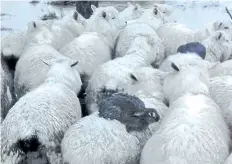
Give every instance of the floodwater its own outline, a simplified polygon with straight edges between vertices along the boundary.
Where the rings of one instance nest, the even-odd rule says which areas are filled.
[[[166,3],[171,5],[175,9],[171,17],[172,20],[185,24],[190,28],[194,29],[201,28],[207,23],[211,21],[218,20],[228,20],[229,18],[228,14],[225,11],[225,6],[227,6],[232,14],[232,1],[222,1],[217,0],[207,1],[190,1],[192,0],[184,1],[164,1],[161,3]],[[17,1],[1,0],[1,37],[5,36],[11,29],[16,31],[23,30],[26,26],[28,22],[38,19],[43,15],[48,13],[48,11],[52,12],[56,12],[58,16],[66,14],[71,11],[76,9],[74,6],[69,7],[61,6],[63,7],[57,6],[52,6],[47,4],[46,1],[41,0],[39,4],[32,4],[27,1]],[[126,2],[120,2],[114,1],[116,2],[101,2],[99,6],[104,6],[109,4],[113,5],[121,11],[126,6]],[[139,2],[145,9],[151,6],[153,2],[151,1],[143,2]]]

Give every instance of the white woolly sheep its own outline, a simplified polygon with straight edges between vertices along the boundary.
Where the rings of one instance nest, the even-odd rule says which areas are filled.
[[[120,22],[119,27],[122,26],[123,29],[125,26],[125,22],[130,21],[128,20],[133,20],[138,18],[142,15],[143,11],[143,10],[139,4],[132,4],[131,2],[127,2],[127,6],[124,10],[120,12],[118,18]]]
[[[54,38],[55,38],[55,48],[58,50],[63,46],[65,45],[84,32],[84,28],[86,24],[86,20],[77,12],[75,11],[65,16],[61,19],[59,20],[55,20],[53,24],[51,25],[50,29]]]
[[[119,20],[118,18],[119,12],[116,8],[111,6],[103,7],[96,8],[94,5],[91,5],[91,7],[93,11],[93,13],[89,19],[87,20],[85,32],[96,32],[101,35],[102,40],[104,38],[105,40],[111,48],[113,48],[117,34],[119,30]],[[124,27],[126,25],[126,21],[125,23]]]
[[[0,76],[1,80],[1,123],[6,116],[10,108],[11,108],[15,101],[14,89],[13,78],[13,74],[8,67],[4,59],[3,60],[3,56],[1,56],[1,78]]]
[[[14,83],[15,93],[17,100],[25,94],[39,86],[44,81],[46,74],[47,73],[49,69],[41,60],[41,59],[45,61],[52,61],[56,59],[63,59],[67,58],[62,55],[58,52],[52,47],[48,45],[41,45],[37,46],[34,46],[30,48],[29,47],[25,53],[21,56],[17,63],[15,72]]]
[[[48,64],[50,68],[45,81],[39,87],[22,97],[10,110],[4,121],[1,123],[1,142],[2,146],[1,153],[1,159],[2,163],[10,164],[14,163],[47,163],[60,163],[62,159],[61,160],[60,144],[64,134],[72,124],[73,124],[81,118],[81,109],[79,101],[76,95],[80,91],[81,85],[81,80],[79,75],[75,68],[72,68],[78,63],[63,60],[57,61],[53,65]]]
[[[229,33],[228,35],[225,31],[217,31],[213,33],[213,34],[203,41],[202,42],[206,49],[206,53],[205,60],[212,62],[220,61],[221,62],[228,60],[232,54],[232,42],[229,37]]]
[[[58,58],[68,58],[63,56],[51,45],[54,43],[52,34],[51,33],[45,26],[41,25],[42,26],[36,24],[38,23],[33,22],[31,26],[29,24],[29,28],[30,32],[28,32],[28,36],[27,37],[28,41],[24,48],[24,50],[19,59],[16,66],[14,81],[14,85],[16,97],[18,99],[22,96],[27,92],[35,88],[42,83],[48,70],[48,68],[42,63],[40,59],[49,60],[55,59]]]
[[[120,93],[114,93],[114,91],[109,90],[105,90],[99,99],[98,104],[99,111],[81,119],[77,123],[70,127],[68,131],[66,132],[62,141],[62,154],[64,161],[70,164],[77,164],[75,163],[84,164],[90,163],[99,164],[107,163],[114,164],[134,164],[139,162],[141,149],[147,140],[151,135],[151,131],[149,125],[159,120],[159,116],[155,109],[146,108],[141,100],[136,97]]]
[[[232,162],[232,154],[231,152],[230,156],[229,156],[224,164],[231,164]]]
[[[99,91],[104,87],[108,89],[123,89],[119,87],[121,87],[124,85],[130,84],[133,82],[130,76],[128,76],[130,72],[131,72],[135,69],[141,67],[148,66],[156,59],[156,55],[153,54],[155,53],[151,53],[152,49],[152,47],[155,43],[154,42],[155,39],[149,36],[150,37],[143,36],[139,36],[135,38],[135,39],[129,50],[125,56],[109,61],[103,64],[96,70],[92,76],[86,89],[86,103],[88,110],[89,113],[92,113],[96,111],[96,109],[94,106],[96,101],[96,97]]]
[[[221,76],[232,76],[232,59],[230,60],[228,60],[224,62],[220,63],[219,62],[216,66],[215,64],[215,67],[211,67],[213,68],[209,70],[210,76],[210,77]]]
[[[16,64],[19,59],[27,49],[32,47],[32,46],[44,44],[54,46],[54,39],[50,31],[47,27],[46,23],[42,22],[44,21],[29,22],[27,26],[27,31],[19,33],[13,34],[11,34],[5,38],[2,42],[3,47],[2,48],[3,53],[2,51],[3,56],[11,70],[15,70]]]
[[[210,93],[213,99],[218,105],[222,111],[223,114],[230,128],[231,134],[231,138],[232,136],[232,98],[232,76],[218,76],[220,77],[215,77],[210,79]]]
[[[186,26],[182,24],[178,23],[167,23],[160,25],[160,26],[156,31],[159,37],[163,40],[163,44],[165,45],[165,52],[166,56],[168,56],[176,53],[179,46],[183,45],[190,42],[200,42],[204,40],[216,31],[221,30],[225,30],[224,27],[225,26],[226,26],[224,22],[214,21],[216,22],[212,23],[205,28],[201,29],[195,31],[190,29]],[[217,24],[220,23],[219,25]]]
[[[157,20],[159,22],[160,20],[159,15],[160,12],[155,8],[153,11],[154,13],[151,12],[152,10],[149,10],[145,11],[143,15],[137,20],[133,20],[128,22],[127,26],[121,31],[120,32],[116,40],[115,48],[114,49],[115,53],[115,57],[120,57],[124,56],[127,52],[130,46],[135,38],[140,35],[148,35],[152,36],[156,38],[155,43],[153,49],[154,49],[154,53],[157,53],[157,58],[154,64],[157,65],[159,65],[164,59],[165,58],[164,53],[164,47],[161,40],[156,33],[152,27],[147,24],[147,22],[144,22],[142,19],[143,18],[149,19],[150,24],[157,24]],[[150,13],[150,17],[149,15]]]
[[[76,60],[80,61],[79,62],[76,68],[81,75],[85,75],[89,79],[92,75],[94,71],[95,70],[102,64],[112,59],[112,50],[110,46],[108,46],[107,42],[103,39],[100,37],[102,36],[95,32],[86,32],[81,35],[63,47],[60,51],[61,54],[72,59]]]
[[[231,141],[230,139],[228,127],[218,106],[209,96],[210,95],[208,86],[209,86],[207,73],[204,69],[200,69],[194,66],[178,66],[172,62],[173,72],[165,78],[163,87],[165,96],[167,97],[170,102],[170,106],[168,111],[162,121],[160,127],[151,138],[147,141],[142,152],[140,163],[145,164],[157,163],[161,164],[177,164],[178,162],[188,164],[200,163],[201,164],[214,164],[223,163],[229,155]]]

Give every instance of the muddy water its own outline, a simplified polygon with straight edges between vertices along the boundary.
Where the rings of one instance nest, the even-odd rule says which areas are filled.
[[[16,31],[21,30],[25,28],[28,22],[33,20],[38,19],[43,15],[48,13],[48,11],[56,12],[58,16],[65,14],[75,9],[75,6],[63,7],[47,5],[46,1],[41,0],[39,4],[32,4],[27,1],[6,1],[2,0],[1,3],[1,37],[5,36],[9,31],[11,29]],[[174,9],[171,19],[184,24],[193,29],[200,28],[206,23],[210,21],[217,20],[225,20],[229,18],[225,11],[225,5],[232,9],[232,1],[204,1],[198,2],[194,1],[190,2],[190,1],[171,1],[163,2],[171,5]],[[114,1],[116,2],[101,2],[99,6],[112,5],[121,10],[126,6],[126,2],[120,2]],[[142,2],[137,2],[145,8],[147,8],[151,6],[153,2],[151,1],[146,1]]]

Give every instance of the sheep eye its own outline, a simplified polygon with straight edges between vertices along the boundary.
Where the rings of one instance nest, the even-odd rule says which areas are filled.
[[[147,114],[150,116],[153,117],[155,115],[151,112]]]
[[[230,29],[228,27],[224,27],[224,29]]]
[[[113,19],[117,18],[115,17],[111,18]]]

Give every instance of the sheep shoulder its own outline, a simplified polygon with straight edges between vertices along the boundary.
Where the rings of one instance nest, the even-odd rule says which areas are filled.
[[[219,108],[213,100],[203,95],[185,95],[176,100],[170,107],[162,122],[160,127],[153,136],[149,139],[144,148],[142,155],[143,164],[147,164],[152,161],[163,161],[169,157],[173,157],[173,156],[191,161],[200,161],[214,163],[224,162],[224,161],[229,154],[229,149],[230,141],[228,128],[221,113]]]
[[[113,120],[109,120],[102,118],[98,117],[96,113],[91,115],[82,119],[72,126],[70,128],[65,135],[62,144],[62,148],[63,156],[65,161],[69,160],[71,163],[75,161],[82,161],[82,163],[97,163],[99,164],[109,160],[108,156],[103,154],[115,154],[110,157],[110,163],[113,161],[120,161],[120,163],[126,163],[131,160],[133,164],[134,160],[126,158],[127,162],[121,154],[128,154],[132,157],[139,154],[139,148],[137,145],[139,144],[139,140],[132,135],[127,133],[126,128],[119,121]],[[72,154],[80,154],[77,156],[72,156]],[[75,142],[71,141],[75,138]],[[109,153],[101,153],[105,151]],[[99,156],[99,154],[100,153],[103,155]],[[102,136],[97,138],[96,136]],[[124,142],[128,140],[130,142]],[[126,151],[130,149],[130,152]],[[73,144],[68,144],[71,142]],[[107,147],[107,150],[104,149]]]

